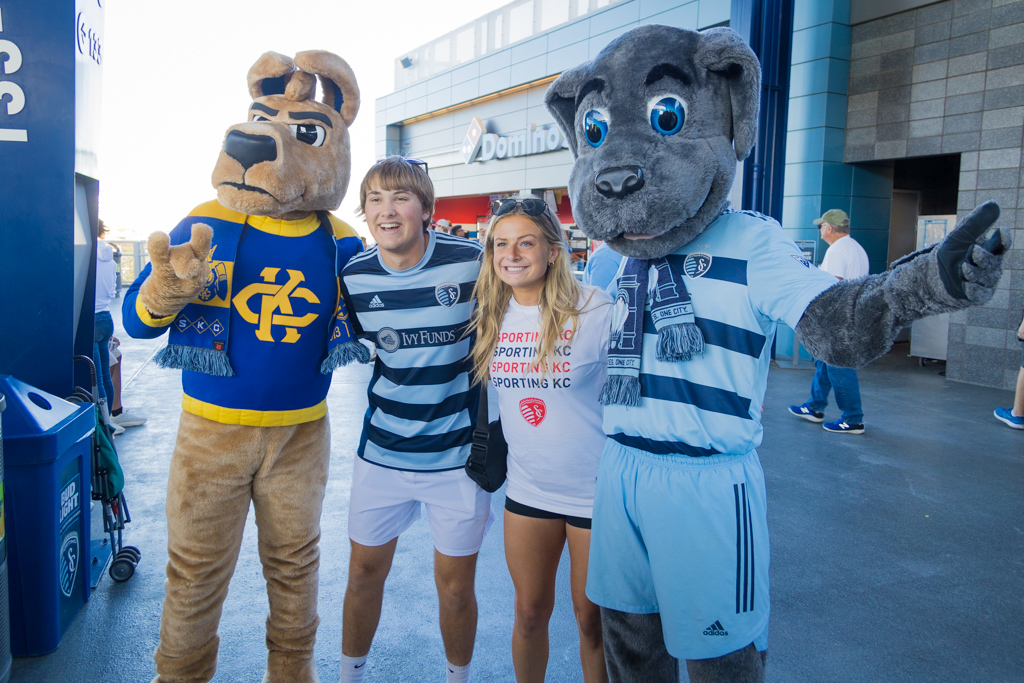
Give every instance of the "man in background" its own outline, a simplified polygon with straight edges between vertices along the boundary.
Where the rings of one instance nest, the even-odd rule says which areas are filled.
[[[994,416],[1008,426],[1014,429],[1024,430],[1024,320],[1023,318],[1017,332],[1017,336],[1022,346],[1022,352],[1021,367],[1018,372],[1015,394],[1013,404],[1010,408],[997,407],[994,411]]]
[[[862,434],[864,430],[864,419],[857,375],[854,369],[834,367],[815,359],[815,372],[812,382],[810,400],[801,405],[790,405],[789,410],[792,414],[815,423],[823,423],[824,430],[835,433]],[[821,238],[829,245],[819,268],[841,279],[852,279],[867,276],[869,271],[868,257],[862,246],[850,236],[850,222],[846,213],[839,209],[831,209],[812,222],[818,226]],[[842,413],[840,420],[824,423],[824,410],[827,405],[830,391],[834,391],[836,402]]]

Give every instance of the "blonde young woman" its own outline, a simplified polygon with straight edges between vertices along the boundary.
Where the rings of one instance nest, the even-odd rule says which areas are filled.
[[[478,304],[471,324],[476,336],[473,358],[476,379],[489,382],[497,389],[503,431],[509,446],[507,492],[504,529],[506,559],[515,588],[515,617],[512,643],[513,663],[518,683],[543,682],[548,658],[548,624],[554,605],[556,572],[563,548],[568,541],[571,566],[571,594],[580,637],[580,658],[586,683],[606,681],[599,609],[585,594],[594,492],[600,457],[605,440],[598,397],[606,376],[607,345],[612,306],[609,295],[595,288],[578,284],[572,273],[559,221],[543,200],[534,197],[497,200],[486,236],[483,264],[474,294]]]

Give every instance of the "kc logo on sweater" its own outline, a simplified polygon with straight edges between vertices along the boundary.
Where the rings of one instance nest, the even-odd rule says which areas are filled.
[[[520,412],[525,420],[534,427],[540,426],[546,416],[546,405],[543,400],[536,398],[525,398],[519,401]]]

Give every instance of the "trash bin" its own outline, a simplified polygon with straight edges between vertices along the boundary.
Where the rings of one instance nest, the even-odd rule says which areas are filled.
[[[13,657],[43,655],[56,649],[69,625],[89,596],[90,504],[90,460],[95,419],[94,405],[70,403],[6,375],[0,375],[0,392],[6,397],[6,408],[2,415],[5,466],[5,506],[10,575],[10,626],[11,648]]]
[[[7,551],[5,524],[3,473],[4,468],[2,419],[0,421],[0,683],[7,683],[10,677],[12,658],[10,644],[8,574]],[[0,415],[4,412],[6,404],[5,396],[0,392]]]

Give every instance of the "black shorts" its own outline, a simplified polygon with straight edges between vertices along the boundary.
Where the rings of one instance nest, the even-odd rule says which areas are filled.
[[[517,502],[506,496],[505,509],[510,512],[522,516],[540,519],[564,519],[567,525],[578,528],[590,530],[592,521],[590,518],[578,517],[555,513],[528,506]]]

